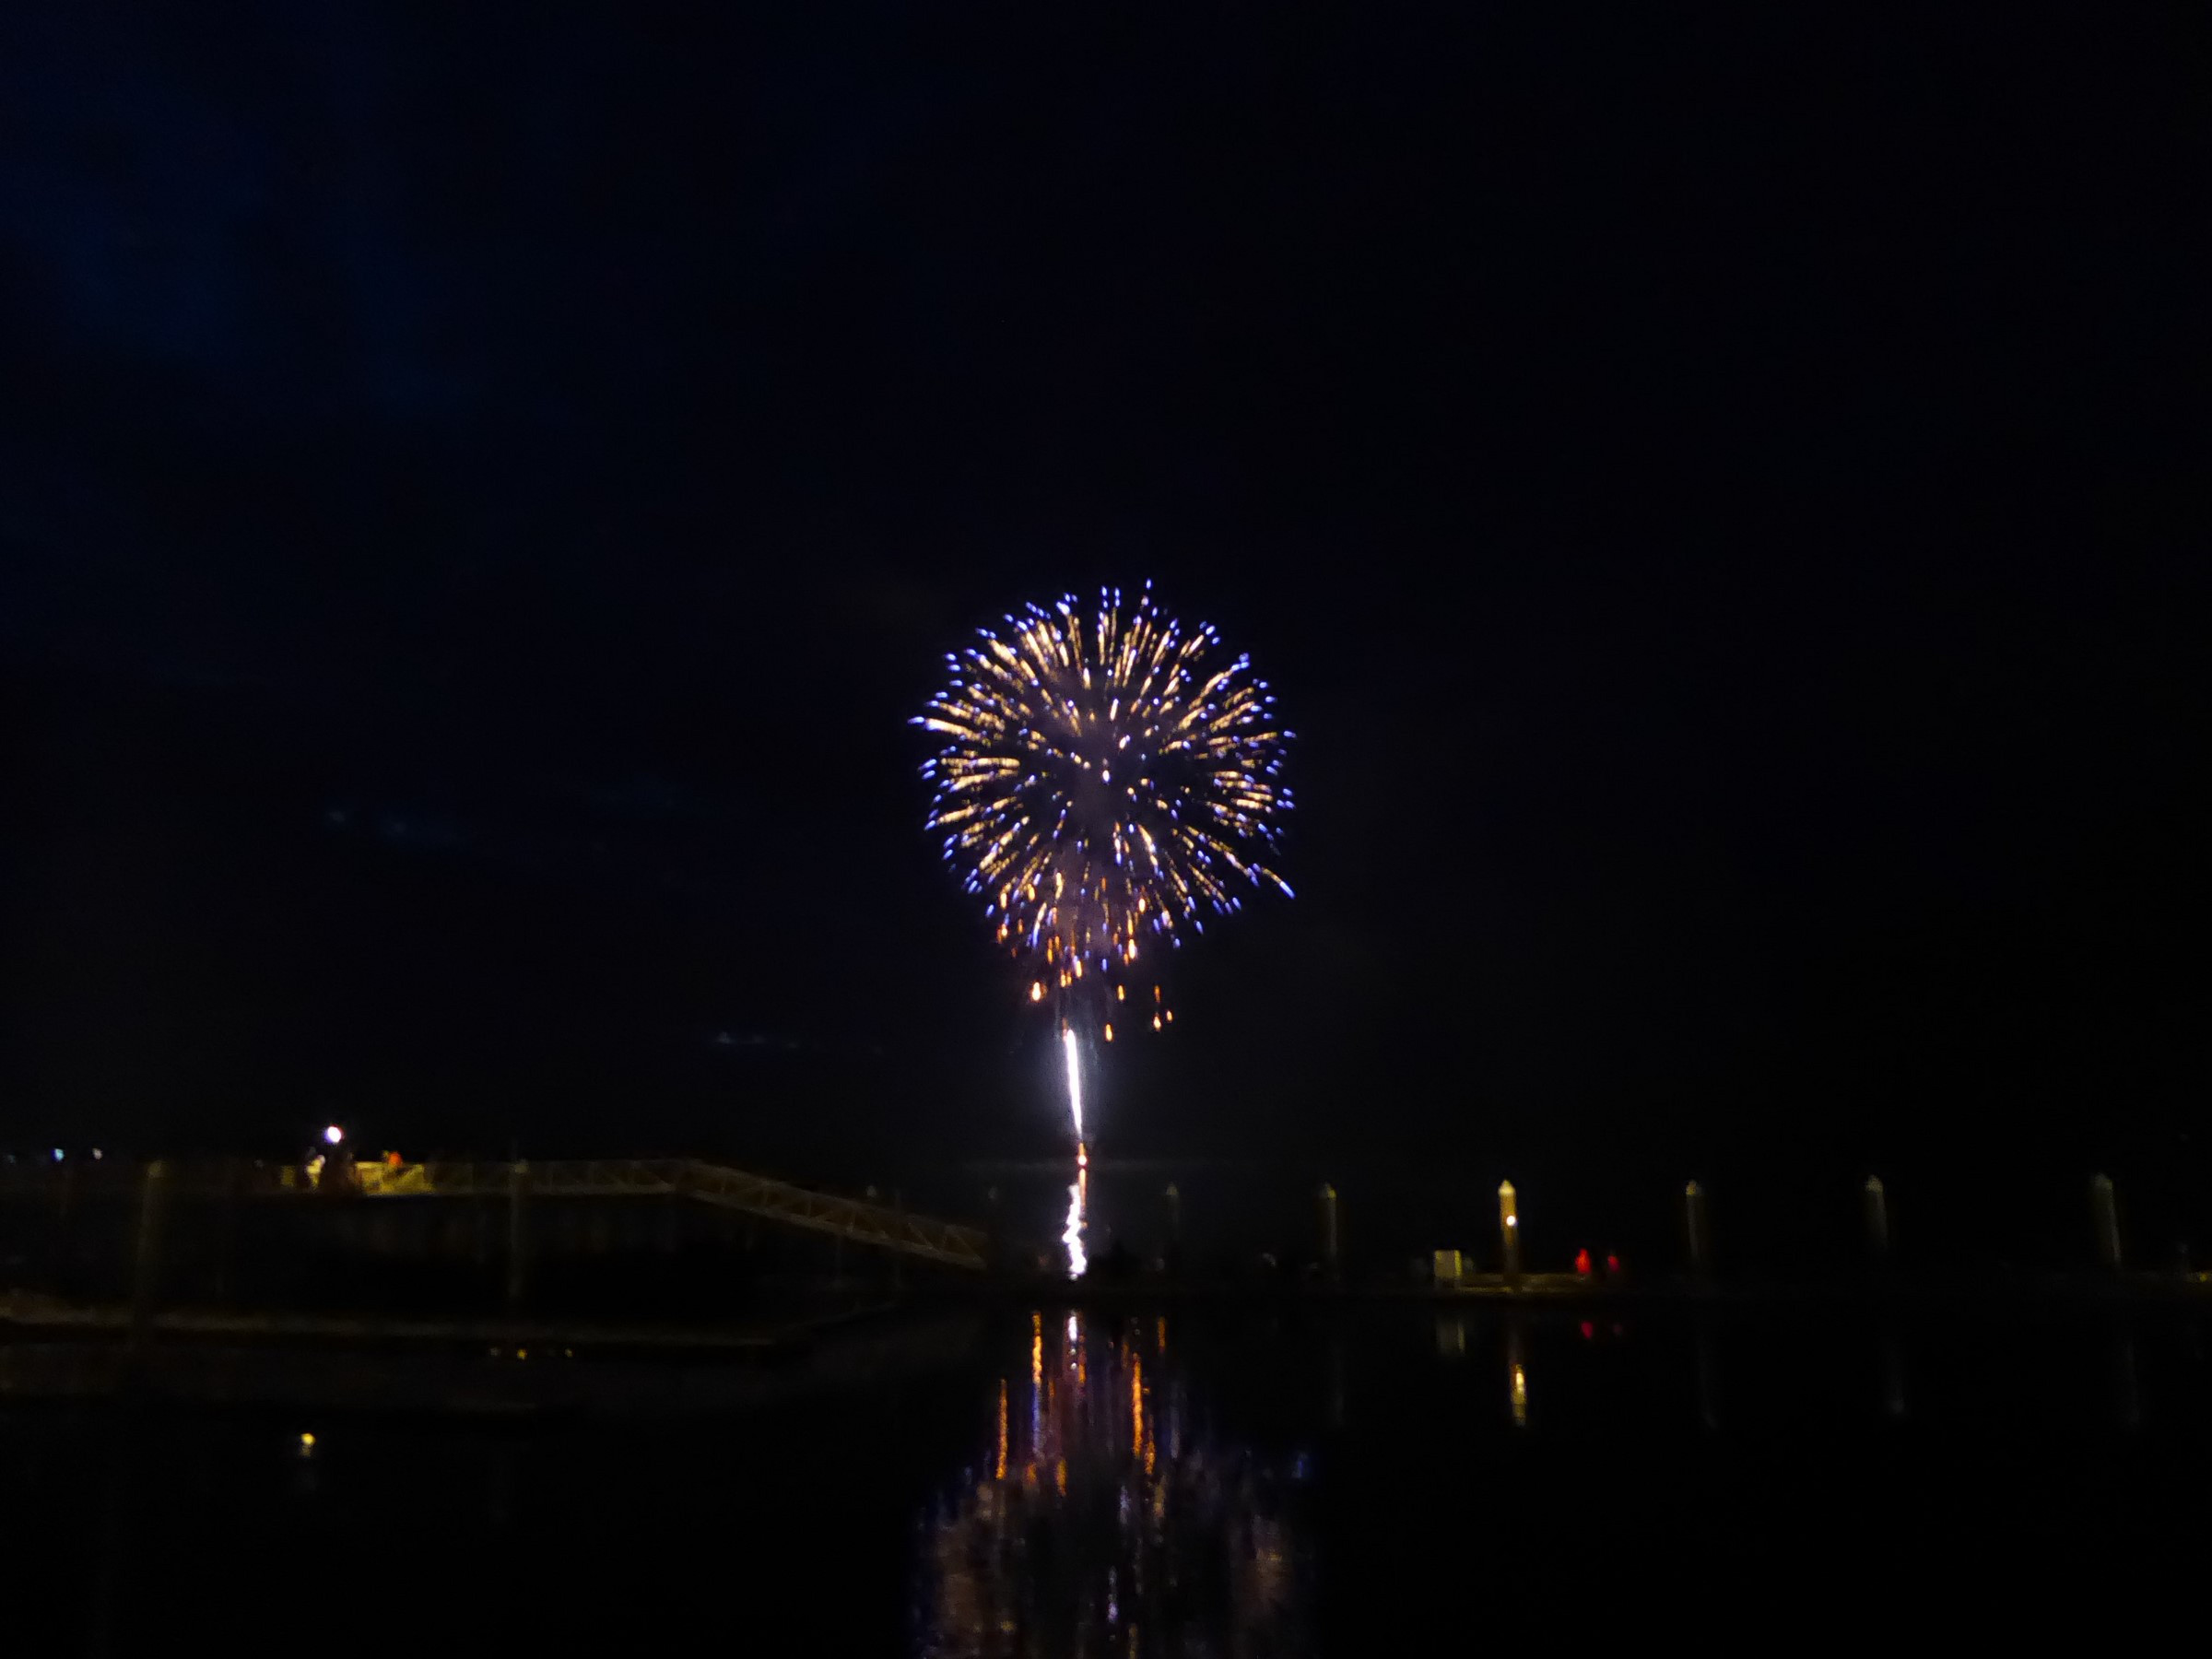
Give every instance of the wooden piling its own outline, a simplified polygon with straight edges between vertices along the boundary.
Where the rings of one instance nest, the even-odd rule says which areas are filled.
[[[132,1291],[132,1346],[142,1347],[150,1331],[151,1320],[159,1292],[167,1205],[168,1168],[166,1161],[158,1158],[146,1164],[142,1176]]]
[[[1884,1184],[1878,1176],[1870,1175],[1865,1183],[1863,1194],[1864,1217],[1869,1253],[1877,1266],[1887,1264],[1890,1242],[1888,1215]]]
[[[1510,1179],[1501,1182],[1498,1190],[1503,1271],[1508,1277],[1517,1277],[1523,1272],[1523,1256],[1517,1206],[1517,1192]]]
[[[1693,1179],[1687,1182],[1684,1191],[1684,1216],[1690,1272],[1694,1277],[1702,1279],[1710,1276],[1712,1264],[1712,1251],[1707,1194],[1697,1180]]]
[[[528,1212],[529,1166],[525,1159],[510,1164],[509,1187],[507,1303],[511,1311],[521,1308],[526,1291],[528,1265]]]

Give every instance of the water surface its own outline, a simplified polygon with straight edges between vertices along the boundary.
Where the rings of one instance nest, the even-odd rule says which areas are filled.
[[[1273,1308],[1029,1309],[964,1315],[948,1349],[939,1314],[914,1366],[761,1396],[752,1407],[465,1417],[109,1403],[13,1403],[0,1412],[0,1570],[16,1651],[144,1653],[219,1630],[232,1652],[610,1652],[701,1641],[789,1653],[1065,1654],[1394,1653],[1607,1637],[1671,1641],[1684,1620],[1724,1647],[1799,1645],[1831,1627],[1862,1634],[2025,1632],[2103,1604],[2133,1621],[2184,1597],[2207,1539],[2207,1322],[2191,1311],[1924,1311],[1907,1318],[1832,1307],[1626,1319],[1407,1305],[1363,1311],[1290,1303]]]

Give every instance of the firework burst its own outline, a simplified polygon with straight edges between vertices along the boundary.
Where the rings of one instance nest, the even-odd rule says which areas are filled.
[[[947,660],[952,677],[915,722],[944,741],[923,771],[935,792],[928,826],[942,835],[944,855],[983,904],[998,942],[1030,968],[1030,997],[1112,1039],[1116,1025],[1163,1027],[1174,1018],[1150,969],[1150,952],[1204,929],[1204,914],[1235,912],[1243,885],[1291,889],[1269,865],[1291,794],[1277,782],[1287,740],[1265,682],[1251,677],[1248,656],[1229,657],[1210,624],[1188,630],[1156,608],[1148,586],[1131,607],[1112,589],[1088,611],[1071,595],[1049,608],[1032,604]]]

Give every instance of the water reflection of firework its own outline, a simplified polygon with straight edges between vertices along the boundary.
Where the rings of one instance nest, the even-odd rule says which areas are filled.
[[[1078,1315],[1058,1329],[1034,1315],[1027,1378],[1016,1372],[996,1383],[992,1453],[931,1512],[924,1527],[920,1652],[933,1659],[1053,1659],[1075,1653],[1137,1655],[1305,1653],[1309,1565],[1294,1524],[1296,1487],[1246,1453],[1192,1431],[1182,1386],[1171,1367],[1164,1323],[1107,1339],[1088,1335]]]
[[[1072,1030],[1063,1030],[1063,1044],[1073,1125],[1077,1141],[1077,1177],[1069,1191],[1069,1204],[1063,1241],[1066,1250],[1068,1276],[1079,1279],[1088,1269],[1084,1238],[1087,1222],[1088,1150],[1085,1139],[1080,1051],[1077,1038]]]
[[[1068,1189],[1069,1202],[1062,1240],[1066,1253],[1069,1278],[1079,1278],[1087,1272],[1088,1265],[1085,1237],[1088,1226],[1088,1152],[1084,1146],[1078,1142],[1076,1179]]]

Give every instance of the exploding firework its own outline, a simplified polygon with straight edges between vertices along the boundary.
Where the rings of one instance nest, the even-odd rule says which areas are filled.
[[[1277,782],[1287,740],[1265,682],[1251,677],[1249,657],[1228,658],[1210,624],[1188,630],[1156,608],[1148,586],[1131,609],[1110,589],[1089,613],[1069,595],[1050,609],[1032,604],[947,660],[953,677],[915,722],[945,741],[924,769],[935,792],[928,826],[942,834],[944,854],[983,904],[998,942],[1030,967],[1030,1000],[1055,1004],[1065,1030],[1079,1026],[1112,1041],[1116,1025],[1172,1022],[1148,952],[1204,930],[1204,914],[1236,912],[1241,884],[1291,889],[1269,865],[1291,794]]]

